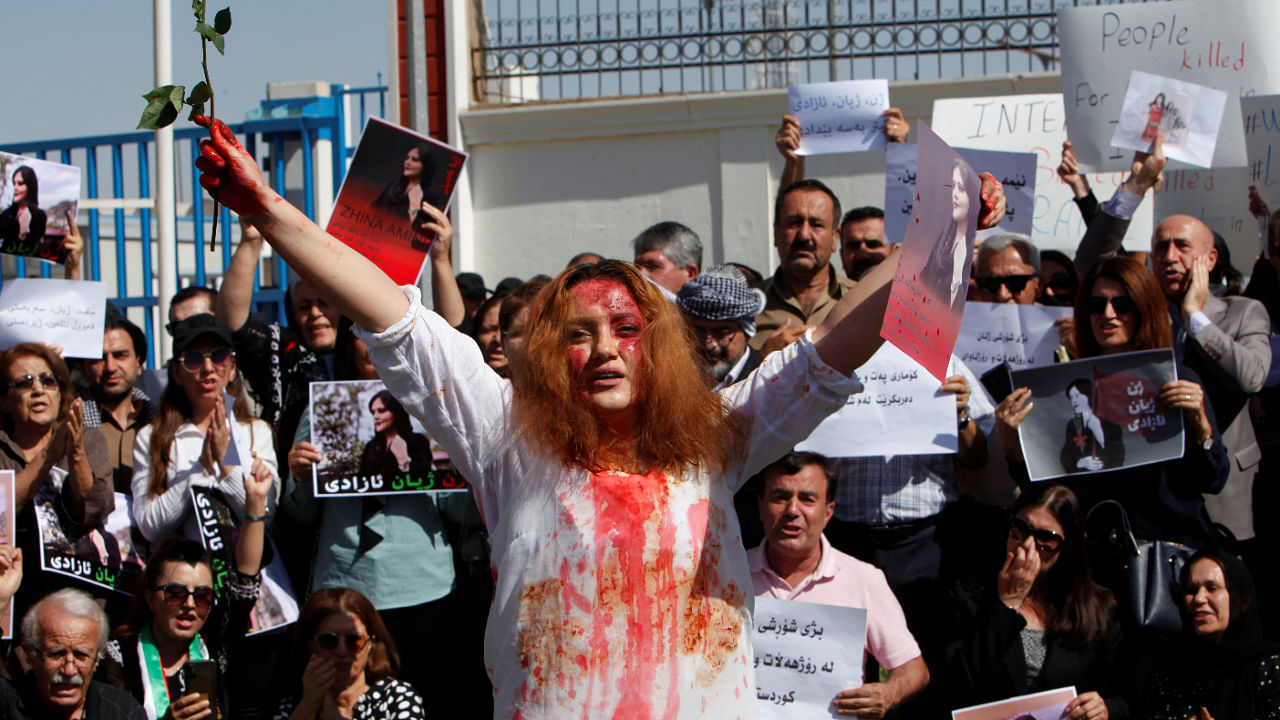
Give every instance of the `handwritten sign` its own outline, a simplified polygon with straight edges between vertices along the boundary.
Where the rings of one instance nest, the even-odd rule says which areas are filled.
[[[1019,437],[1030,480],[1039,481],[1081,473],[1097,473],[1180,458],[1183,452],[1183,426],[1181,412],[1160,407],[1157,398],[1162,386],[1176,378],[1172,350],[1164,349],[1091,358],[1010,372],[1013,386],[1030,388],[1034,406],[1019,427]]]
[[[990,172],[1003,184],[1006,198],[1006,216],[996,228],[979,232],[978,237],[1010,232],[1030,235],[1036,199],[1035,183],[1036,169],[1036,157],[1032,152],[1021,153],[955,148],[972,167],[980,171]],[[917,148],[916,144],[894,143],[886,146],[885,233],[886,240],[893,243],[902,243],[914,204],[917,172]]]
[[[1238,101],[1243,96],[1280,92],[1271,34],[1280,19],[1280,4],[1247,0],[1221,0],[1212,3],[1168,2],[1062,8],[1058,15],[1062,83],[1068,125],[1082,166],[1090,170],[1126,170],[1131,153],[1110,146],[1126,93],[1127,69],[1142,71],[1224,90],[1228,93],[1221,133],[1213,154],[1212,167],[1241,167],[1246,163]]]
[[[955,453],[958,447],[957,426],[954,395],[939,392],[940,381],[897,347],[886,342],[857,372],[865,391],[848,397],[844,407],[826,418],[796,449],[821,453],[830,457],[847,457]],[[913,428],[909,434],[901,431],[906,427]]]
[[[1034,189],[1035,195],[1030,234],[1040,248],[1062,250],[1072,257],[1086,229],[1070,188],[1055,172],[1061,160],[1061,147],[1067,136],[1063,95],[1045,94],[943,99],[934,100],[932,129],[948,143],[962,152],[961,148],[1032,152],[1036,158]],[[1148,197],[1139,205],[1123,244],[1129,250],[1148,250],[1152,227],[1152,200]],[[1090,173],[1086,178],[1100,202],[1105,203],[1124,180],[1126,172]]]
[[[416,493],[459,492],[467,490],[466,482],[455,473],[444,450],[432,441],[419,422],[410,416],[379,380],[311,383],[311,441],[325,459],[313,466],[313,486],[316,497],[327,498]]]
[[[954,352],[977,376],[1006,361],[1014,370],[1054,363],[1054,352],[1059,345],[1059,337],[1053,322],[1059,318],[1071,316],[1072,308],[1033,305],[969,302],[966,306],[965,314]]]
[[[1240,97],[1241,112],[1248,164],[1249,179],[1263,198],[1273,209],[1280,208],[1280,117],[1276,114],[1280,107],[1280,95]]]
[[[862,680],[867,614],[866,609],[756,597],[752,639],[755,655],[756,693],[761,720],[792,718],[836,717],[832,702],[837,692],[861,686]]]
[[[799,120],[802,136],[797,154],[804,155],[863,151],[885,147],[883,112],[890,106],[887,79],[864,80],[793,85],[788,88],[789,110]]]
[[[65,513],[63,501],[60,497],[67,473],[55,467],[36,492],[33,502],[40,538],[40,566],[43,571],[69,576],[88,584],[125,594],[132,594],[142,568],[140,556],[132,550],[130,528],[132,524],[131,505],[126,496],[117,493],[115,509],[102,525],[87,528],[73,522]],[[126,538],[122,544],[120,535]]]
[[[1065,708],[1077,695],[1074,686],[1019,696],[995,702],[959,709],[952,712],[952,720],[1007,720],[1011,718],[1029,717],[1035,720],[1058,720],[1065,716]]]
[[[102,358],[106,294],[105,284],[100,282],[42,278],[16,278],[6,280],[0,292],[0,347],[7,348],[22,342],[50,343],[61,346],[65,357],[88,358]]]
[[[963,313],[981,204],[980,185],[977,175],[964,159],[921,122],[918,126],[919,148],[917,193],[881,329],[881,336],[904,351],[940,381],[944,379]]]
[[[1120,116],[1111,141],[1112,146],[1144,151],[1149,151],[1158,133],[1164,134],[1163,151],[1168,158],[1210,168],[1228,94],[1221,90],[1135,70],[1131,74]]]
[[[239,534],[239,524],[235,514],[219,489],[192,485],[189,489],[192,506],[200,532],[200,540],[211,555],[214,587],[222,594],[235,561],[235,544]],[[260,595],[250,615],[250,628],[247,635],[260,633],[295,622],[299,615],[299,607],[280,554],[272,542],[270,563],[262,570]]]

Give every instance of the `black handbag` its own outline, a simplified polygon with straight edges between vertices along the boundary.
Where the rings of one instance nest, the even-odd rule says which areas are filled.
[[[1135,539],[1124,507],[1116,500],[1105,500],[1094,506],[1086,517],[1090,550],[1098,579],[1115,593],[1121,614],[1133,627],[1163,635],[1175,635],[1182,631],[1182,575],[1185,564],[1194,553],[1192,548],[1178,543],[1156,540]],[[1095,532],[1093,521],[1096,512],[1105,506],[1114,506],[1120,522]]]

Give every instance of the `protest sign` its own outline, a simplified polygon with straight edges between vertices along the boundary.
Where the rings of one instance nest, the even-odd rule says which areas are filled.
[[[1001,720],[1031,718],[1035,720],[1059,720],[1065,716],[1064,709],[1077,695],[1074,686],[1019,696],[995,702],[959,709],[952,712],[952,720]]]
[[[410,416],[379,380],[365,381],[317,382],[311,384],[311,442],[325,459],[313,466],[313,487],[317,498],[462,491],[468,486],[454,471],[444,450],[432,440],[417,419]]]
[[[0,348],[7,348],[21,342],[49,343],[62,347],[64,357],[101,359],[102,355],[106,300],[105,284],[101,282],[42,278],[17,278],[6,280],[0,292]]]
[[[755,655],[756,693],[761,719],[835,717],[833,699],[838,692],[862,686],[862,681],[867,615],[866,609],[757,597],[755,601],[752,642]]]
[[[16,474],[14,470],[0,470],[0,545],[15,546],[16,542],[15,533],[16,516],[15,497],[15,490]],[[13,637],[14,620],[13,603],[9,602],[4,614],[0,616],[0,638],[9,639]]]
[[[993,234],[1012,233],[1031,234],[1036,197],[1035,183],[1036,156],[1031,153],[956,148],[957,152],[976,170],[991,173],[1003,184],[1006,200],[1006,216],[997,227],[977,233],[980,239]],[[889,243],[902,243],[913,207],[917,173],[917,148],[916,144],[894,143],[886,147],[885,238]]]
[[[1280,78],[1270,35],[1280,20],[1280,4],[1245,0],[1219,0],[1213,3],[1172,2],[1116,4],[1062,8],[1057,14],[1063,93],[1066,99],[1066,118],[1080,163],[1089,171],[1126,170],[1131,153],[1111,146],[1115,124],[1119,121],[1129,70],[1138,70],[1224,90],[1228,93],[1221,131],[1212,159],[1212,167],[1244,167],[1246,160],[1238,100],[1243,96],[1280,92]]]
[[[212,554],[212,568],[215,588],[222,595],[227,579],[235,563],[235,548],[239,533],[238,520],[221,491],[216,488],[192,485],[189,490],[196,520],[200,529],[202,545]],[[258,634],[297,621],[299,610],[295,595],[278,551],[268,537],[268,564],[262,569],[260,593],[251,613],[248,635]]]
[[[1257,189],[1260,195],[1273,209],[1280,208],[1280,138],[1280,120],[1277,116],[1277,111],[1280,107],[1280,95],[1240,97],[1241,112],[1248,165],[1249,180]]]
[[[1163,135],[1162,150],[1169,159],[1182,161],[1207,168],[1211,166],[1227,95],[1221,90],[1134,70],[1131,74],[1120,116],[1111,140],[1112,146],[1150,152],[1158,133]]]
[[[416,284],[435,234],[425,227],[432,220],[420,207],[423,202],[446,212],[468,154],[427,137],[376,118],[369,118],[335,202],[334,210],[326,230],[369,259],[398,284]]]
[[[917,193],[881,330],[881,336],[901,349],[941,382],[944,378],[963,314],[981,201],[978,176],[959,155],[921,122],[918,126],[919,152],[917,179]]]
[[[63,512],[64,504],[60,497],[67,473],[55,467],[37,490],[33,500],[40,540],[40,566],[42,570],[72,577],[89,584],[127,594],[133,593],[143,564],[133,541],[131,506],[121,493],[115,495],[115,509],[102,525],[87,528],[72,522]]]
[[[1019,438],[1031,481],[1069,476],[1077,473],[1102,472],[1176,459],[1183,454],[1183,422],[1181,412],[1160,407],[1157,399],[1161,386],[1176,379],[1172,349],[1162,349],[1091,358],[1010,372],[1014,388],[1029,387],[1034,406],[1019,426]]]
[[[934,101],[932,130],[961,153],[966,148],[1030,152],[1036,155],[1035,196],[1030,235],[1040,248],[1062,250],[1072,257],[1086,229],[1070,188],[1057,174],[1056,170],[1061,161],[1063,143],[1067,138],[1062,94],[1045,94],[942,99]],[[1152,200],[1144,197],[1131,222],[1124,245],[1129,250],[1147,250],[1152,229]],[[1123,182],[1127,172],[1090,173],[1085,177],[1099,201],[1105,203]],[[986,168],[974,165],[979,172]]]
[[[799,122],[802,138],[796,154],[805,155],[861,151],[885,147],[883,112],[890,106],[887,79],[873,79],[794,85],[788,88],[789,109]]]
[[[1005,303],[968,302],[966,306],[965,314],[954,352],[975,374],[980,376],[1005,361],[1014,369],[1051,364],[1054,360],[1054,352],[1060,343],[1057,330],[1053,325],[1055,319],[1072,316],[1073,308]]]
[[[66,262],[65,238],[70,232],[67,213],[74,219],[77,210],[81,184],[79,167],[2,152],[0,154],[0,253],[34,257],[58,263]]]
[[[956,405],[953,393],[939,393],[940,381],[894,345],[886,343],[858,371],[858,377],[864,386],[863,392],[851,395],[841,409],[829,416],[798,446],[797,450],[817,452],[832,457],[850,457],[955,453],[958,448]],[[913,432],[903,433],[902,428],[911,428]]]

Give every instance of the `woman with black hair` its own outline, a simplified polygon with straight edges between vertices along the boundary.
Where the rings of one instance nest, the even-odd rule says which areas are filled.
[[[380,475],[388,481],[399,473],[422,478],[433,468],[430,442],[427,437],[413,431],[408,413],[401,404],[388,390],[384,389],[374,395],[368,404],[374,420],[375,436],[366,445],[361,459],[359,472],[361,476]]]
[[[1064,715],[1072,720],[1113,720],[1130,716],[1125,685],[1117,658],[1121,637],[1113,595],[1094,580],[1090,570],[1080,501],[1068,487],[1052,483],[1039,483],[1024,491],[1012,508],[1002,564],[991,588],[968,600],[961,639],[952,645],[948,663],[949,701],[956,707],[1067,686],[1075,686],[1080,695],[1067,705]]]
[[[10,206],[0,213],[0,252],[18,252],[17,243],[34,251],[35,246],[44,236],[47,218],[45,212],[39,209],[39,188],[37,176],[32,168],[24,165],[18,168],[12,175],[13,193],[13,200]]]
[[[390,182],[384,189],[374,202],[374,206],[384,208],[413,220],[418,220],[426,214],[421,208],[421,203],[425,202],[438,209],[444,210],[445,198],[440,189],[432,184],[435,169],[431,154],[431,147],[426,143],[419,143],[410,147],[406,153],[401,176]]]

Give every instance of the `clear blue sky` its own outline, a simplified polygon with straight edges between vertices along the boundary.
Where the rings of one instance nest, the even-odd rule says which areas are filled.
[[[132,131],[145,104],[140,96],[154,87],[152,1],[141,0],[4,0],[0,15],[3,38],[0,48],[6,70],[2,82],[4,101],[0,103],[0,143]],[[386,0],[209,0],[209,23],[215,11],[230,5],[234,24],[226,40],[226,55],[220,56],[210,47],[210,68],[219,116],[238,121],[264,98],[268,81],[330,81],[355,86],[375,85],[380,70],[386,82],[387,57]],[[188,87],[201,80],[200,45],[189,1],[172,0],[173,80]]]

